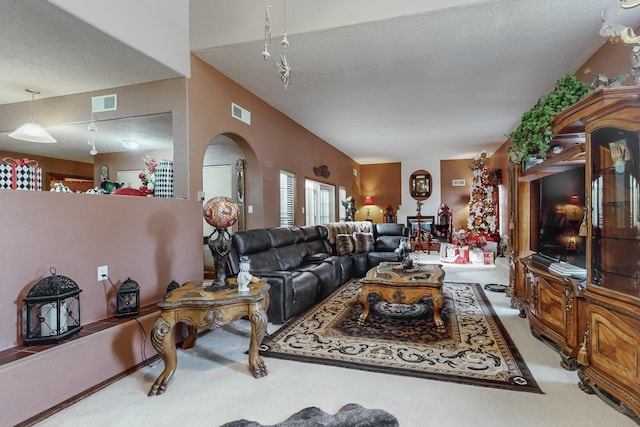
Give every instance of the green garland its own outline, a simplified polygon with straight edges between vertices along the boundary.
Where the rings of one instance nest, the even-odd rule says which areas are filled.
[[[523,114],[520,125],[507,136],[511,139],[512,145],[508,151],[511,155],[514,162],[528,161],[534,152],[545,153],[549,148],[549,144],[553,136],[551,129],[554,117],[559,113],[584,97],[589,91],[589,85],[578,80],[575,75],[567,74],[557,81],[554,90],[541,98],[535,106]]]

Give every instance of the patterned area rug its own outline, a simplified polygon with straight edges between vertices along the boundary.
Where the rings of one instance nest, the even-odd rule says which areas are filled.
[[[360,326],[357,321],[363,309],[357,298],[359,284],[355,279],[341,288],[321,303],[270,336],[266,336],[259,352],[264,356],[323,364],[481,386],[538,393],[542,392],[494,311],[479,284],[444,282],[445,306],[441,312],[446,327],[437,329],[433,322],[433,305],[429,296],[418,304],[406,305],[386,303],[374,295],[369,295],[370,313],[364,325]]]

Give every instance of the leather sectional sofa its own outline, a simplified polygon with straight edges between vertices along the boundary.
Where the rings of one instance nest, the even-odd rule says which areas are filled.
[[[280,227],[242,231],[232,234],[227,273],[232,277],[238,274],[240,256],[247,256],[251,262],[251,273],[267,280],[270,285],[270,305],[267,312],[269,320],[274,323],[284,323],[304,312],[336,290],[341,285],[354,278],[363,277],[369,269],[385,260],[398,261],[400,240],[408,237],[407,228],[401,224],[374,224],[368,221],[358,221],[299,227]]]

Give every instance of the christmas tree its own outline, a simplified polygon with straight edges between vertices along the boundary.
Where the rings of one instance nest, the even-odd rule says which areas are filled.
[[[473,180],[470,191],[469,211],[469,215],[467,223],[468,231],[472,234],[490,234],[495,232],[497,224],[496,207],[496,195],[495,187],[489,184],[489,174],[486,165],[487,155],[484,151],[479,157],[474,158],[470,166],[473,171]]]

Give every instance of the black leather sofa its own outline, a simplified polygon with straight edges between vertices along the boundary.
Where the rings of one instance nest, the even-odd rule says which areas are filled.
[[[385,260],[399,260],[398,248],[402,237],[407,237],[406,227],[400,224],[373,224],[369,222],[337,223],[340,231],[348,231],[353,227],[361,231],[356,232],[374,241],[364,251],[339,253],[334,242],[329,239],[329,233],[340,234],[330,225],[321,225],[298,227],[282,227],[241,231],[233,234],[231,238],[232,243],[227,268],[229,277],[239,274],[239,256],[247,256],[251,262],[251,273],[268,281],[270,285],[270,305],[267,312],[269,320],[274,323],[283,323],[304,312],[329,295],[340,286],[355,277],[362,277],[372,267]]]

